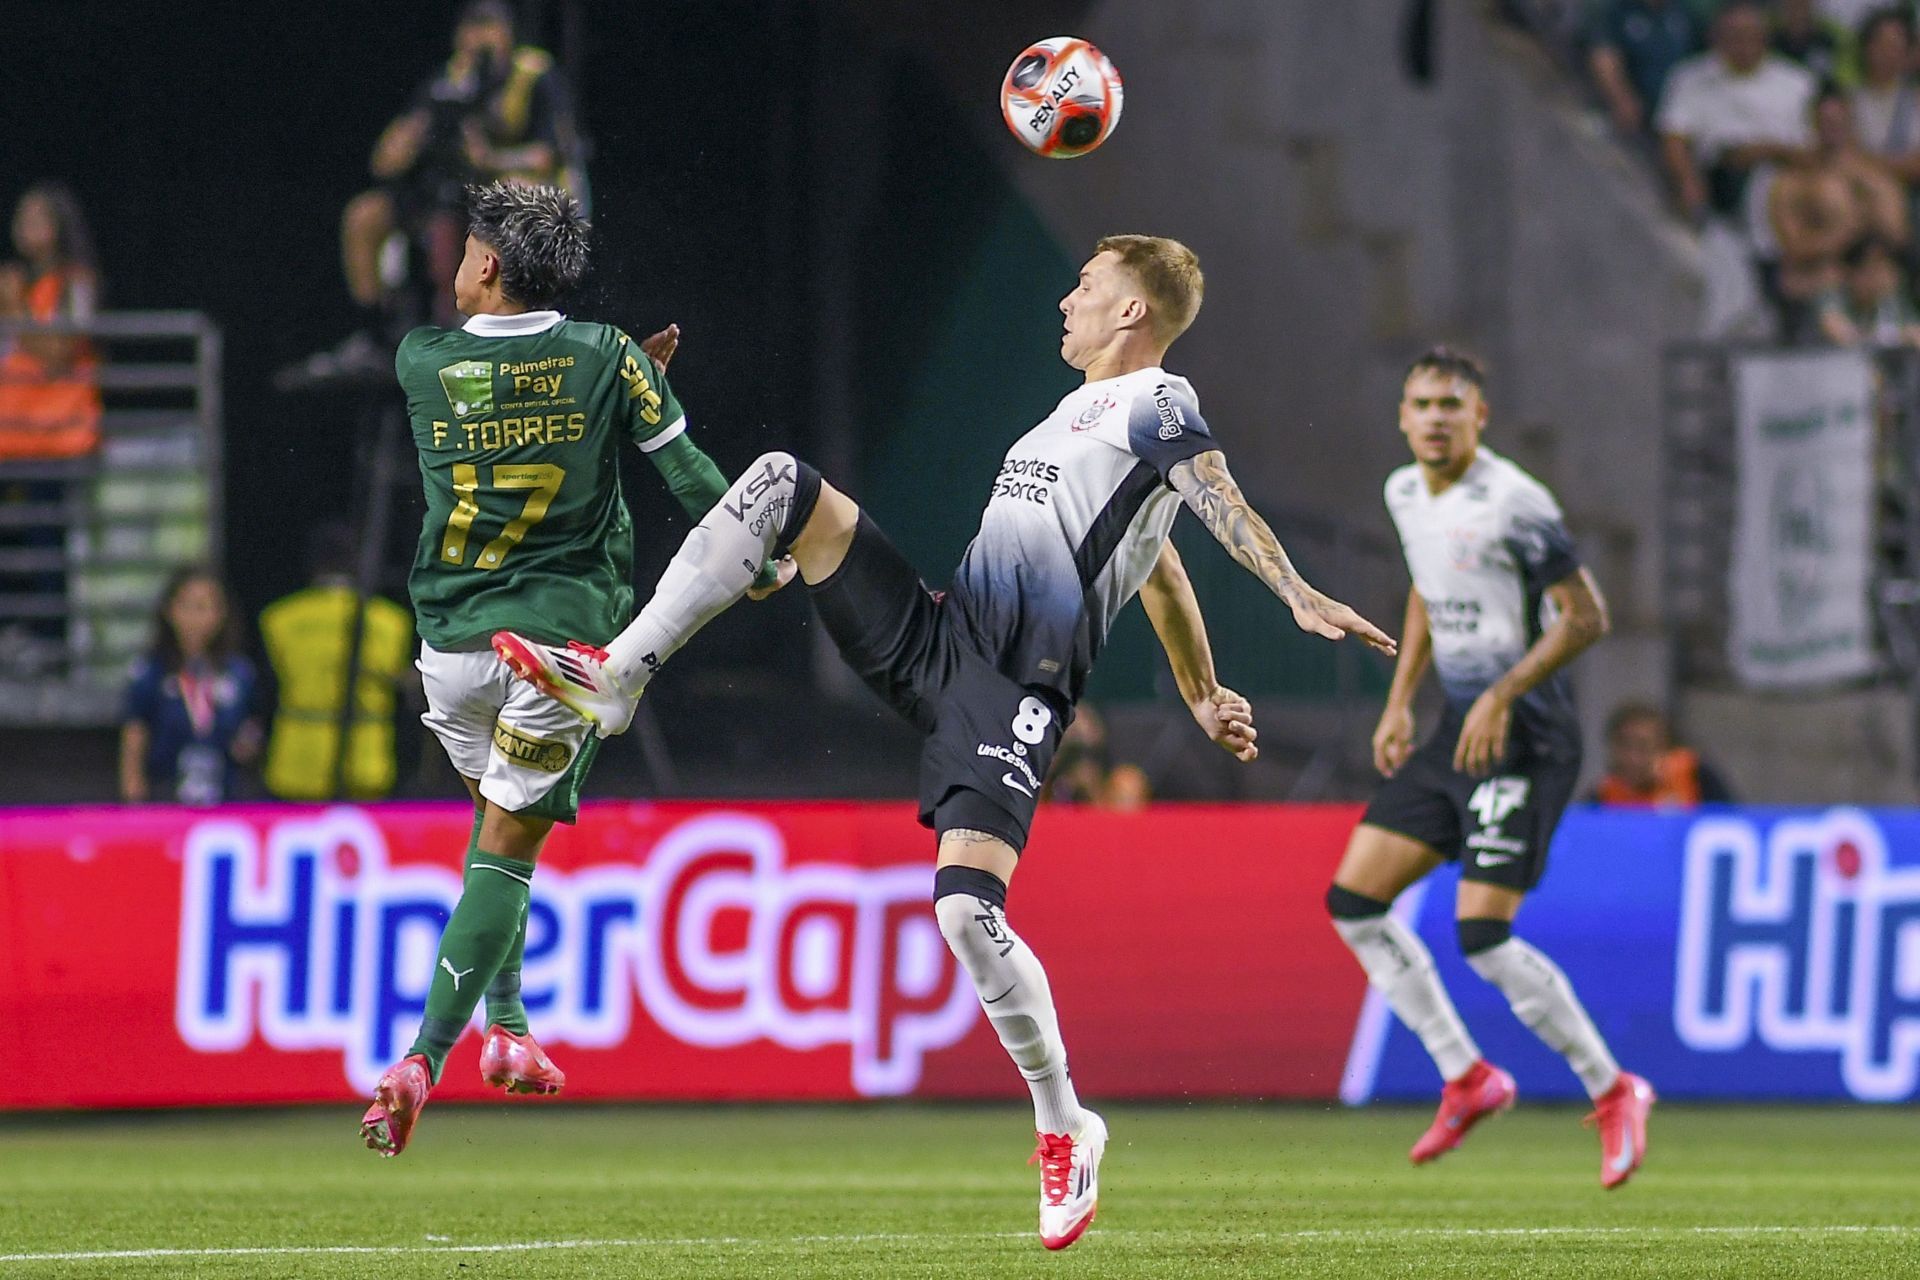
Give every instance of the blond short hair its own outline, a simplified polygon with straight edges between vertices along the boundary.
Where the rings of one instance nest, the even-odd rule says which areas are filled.
[[[1189,327],[1202,304],[1204,281],[1197,256],[1188,246],[1169,238],[1134,234],[1108,235],[1097,243],[1095,253],[1113,252],[1138,282],[1146,296],[1155,339],[1169,345]]]

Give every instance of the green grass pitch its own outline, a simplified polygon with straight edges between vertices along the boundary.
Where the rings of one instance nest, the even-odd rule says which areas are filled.
[[[1598,1143],[1571,1109],[1528,1107],[1484,1125],[1460,1151],[1425,1169],[1409,1168],[1403,1156],[1426,1114],[1386,1108],[1112,1106],[1099,1222],[1066,1254],[1047,1255],[1033,1234],[1038,1176],[1021,1164],[1029,1148],[1027,1112],[1013,1107],[575,1107],[519,1102],[429,1109],[407,1154],[384,1162],[356,1144],[357,1108],[187,1114],[0,1118],[0,1277],[267,1277],[993,1277],[1526,1277],[1920,1277],[1920,1110],[1660,1107],[1653,1115],[1649,1164],[1620,1192],[1598,1188]]]

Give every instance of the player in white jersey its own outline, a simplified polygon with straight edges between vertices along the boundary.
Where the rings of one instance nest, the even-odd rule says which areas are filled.
[[[1394,642],[1350,609],[1307,586],[1232,479],[1188,383],[1160,367],[1166,348],[1192,321],[1203,291],[1197,258],[1178,242],[1143,235],[1104,238],[1062,304],[1062,355],[1086,380],[1009,450],[996,478],[978,531],[947,593],[934,594],[858,505],[788,453],[760,458],[688,537],[643,612],[600,658],[498,636],[498,651],[526,677],[615,733],[625,726],[644,683],[700,626],[745,594],[759,564],[789,549],[823,622],[849,664],[926,737],[920,767],[920,820],[938,833],[934,912],[943,935],[974,983],[987,1016],[1029,1085],[1034,1101],[1041,1177],[1040,1234],[1049,1249],[1069,1246],[1092,1220],[1106,1127],[1075,1095],[1046,975],[1035,955],[1006,922],[1005,898],[1051,758],[1117,611],[1138,592],[1169,657],[1182,695],[1206,734],[1244,761],[1257,754],[1249,705],[1216,681],[1202,619],[1167,532],[1183,501],[1235,557],[1288,604],[1302,629],[1334,639],[1350,633],[1391,654]]]
[[[1445,860],[1462,864],[1456,909],[1459,945],[1472,969],[1504,993],[1517,1017],[1567,1060],[1593,1099],[1602,1145],[1604,1187],[1623,1184],[1644,1158],[1646,1119],[1655,1095],[1643,1079],[1620,1070],[1559,967],[1512,932],[1515,913],[1542,876],[1552,833],[1572,793],[1580,763],[1580,736],[1563,668],[1608,630],[1605,605],[1590,574],[1579,563],[1556,502],[1544,485],[1479,442],[1488,413],[1481,370],[1469,357],[1439,347],[1417,359],[1405,379],[1399,422],[1416,460],[1388,477],[1385,496],[1412,576],[1399,659],[1372,746],[1383,779],[1339,865],[1326,901],[1336,928],[1400,1019],[1421,1039],[1446,1081],[1437,1117],[1409,1154],[1420,1164],[1454,1149],[1477,1120],[1513,1105],[1513,1077],[1483,1059],[1439,980],[1431,954],[1415,933],[1389,912],[1394,898]],[[1412,700],[1429,664],[1437,671],[1446,699],[1441,724],[1415,751]]]

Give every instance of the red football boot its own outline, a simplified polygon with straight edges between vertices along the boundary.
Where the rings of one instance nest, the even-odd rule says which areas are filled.
[[[1458,1146],[1472,1127],[1485,1116],[1510,1109],[1518,1096],[1512,1076],[1481,1059],[1462,1076],[1444,1086],[1441,1100],[1434,1122],[1409,1151],[1409,1159],[1417,1165],[1433,1160]]]
[[[397,1155],[406,1148],[419,1114],[426,1104],[432,1084],[429,1066],[424,1056],[416,1054],[406,1057],[383,1073],[376,1087],[374,1103],[363,1116],[360,1128],[365,1145],[385,1157]]]
[[[1582,1123],[1598,1129],[1602,1147],[1601,1185],[1610,1190],[1626,1182],[1642,1163],[1646,1149],[1646,1123],[1657,1096],[1649,1083],[1642,1078],[1623,1071],[1608,1091],[1595,1100],[1595,1109]]]
[[[517,1035],[497,1025],[488,1027],[480,1057],[480,1070],[483,1081],[490,1087],[503,1088],[507,1093],[557,1094],[565,1085],[565,1074],[551,1061],[531,1035]]]

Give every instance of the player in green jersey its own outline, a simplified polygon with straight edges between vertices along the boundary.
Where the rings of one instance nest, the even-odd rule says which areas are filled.
[[[633,529],[618,477],[618,449],[630,440],[654,463],[688,514],[699,518],[725,493],[725,477],[687,435],[685,415],[663,372],[678,335],[672,327],[638,345],[615,326],[569,320],[554,307],[586,274],[589,230],[573,197],[558,188],[499,182],[469,189],[470,230],[455,284],[455,305],[471,319],[460,329],[418,328],[401,341],[394,364],[407,399],[428,510],[410,576],[428,710],[424,717],[466,782],[476,808],[461,897],[443,933],[420,1031],[407,1056],[384,1073],[360,1129],[367,1145],[389,1157],[402,1150],[450,1051],[484,993],[488,1026],[480,1062],[486,1083],[513,1092],[556,1093],[565,1079],[529,1034],[520,994],[520,971],[534,863],[554,822],[571,822],[599,740],[580,716],[515,679],[488,646],[494,632],[508,628],[559,644],[574,636],[611,640],[632,618]],[[765,565],[756,594],[768,594],[792,578],[792,562]]]

